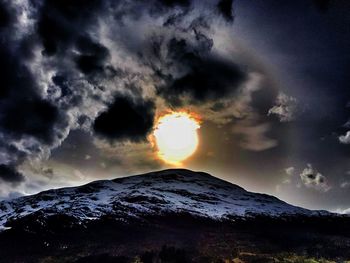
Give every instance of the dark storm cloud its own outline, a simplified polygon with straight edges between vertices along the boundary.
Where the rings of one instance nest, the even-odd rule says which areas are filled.
[[[100,11],[105,1],[95,0],[78,0],[74,1],[64,0],[54,0],[50,1],[43,1],[43,5],[40,9],[40,15],[37,27],[38,33],[42,41],[44,49],[44,53],[50,57],[58,52],[65,52],[68,45],[72,45],[77,38],[82,35],[87,34],[87,29],[98,17]]]
[[[67,85],[68,81],[77,78],[79,72],[72,72],[72,68],[67,71],[66,67],[74,67],[71,63],[66,64],[67,60],[72,62],[77,70],[84,74],[87,80],[95,85],[104,78],[111,77],[115,74],[115,70],[109,63],[110,54],[108,49],[97,39],[92,36],[97,28],[99,18],[110,11],[107,9],[110,8],[113,2],[107,1],[92,0],[82,1],[66,1],[55,0],[51,1],[44,1],[41,7],[36,29],[43,46],[42,52],[45,56],[55,58],[54,66],[60,70],[52,81],[62,89],[62,95],[67,95],[74,84]],[[79,103],[79,96],[74,96],[71,102]],[[65,58],[66,62],[61,62],[59,58]],[[63,80],[66,80],[64,84]]]
[[[80,38],[77,42],[77,47],[81,54],[76,56],[75,61],[77,66],[80,71],[87,75],[92,74],[103,73],[106,62],[109,57],[109,52],[107,48],[102,45],[98,43],[93,42],[90,38]]]
[[[55,124],[60,118],[59,110],[49,102],[41,98],[37,87],[35,81],[19,58],[8,49],[7,44],[12,44],[4,41],[0,44],[1,49],[0,52],[0,72],[1,70],[0,81],[1,85],[0,98],[1,103],[0,128],[2,130],[12,137],[19,138],[26,135],[35,137],[45,142],[49,142],[53,140],[52,135],[52,130]]]
[[[234,93],[246,79],[246,73],[236,64],[213,53],[212,25],[232,21],[232,1],[158,0],[146,1],[77,0],[43,0],[39,1],[0,1],[0,150],[0,164],[6,165],[10,163],[13,170],[27,160],[48,158],[52,149],[59,147],[72,130],[80,129],[89,132],[93,131],[100,136],[112,141],[123,140],[142,141],[152,127],[156,106],[152,99],[157,91],[171,105],[180,105],[184,98],[197,105],[201,103],[224,98]],[[148,43],[153,43],[153,52],[149,51]],[[14,178],[19,178],[16,173],[12,173]],[[116,98],[114,94],[123,94]]]
[[[169,7],[173,7],[177,5],[181,6],[185,6],[186,7],[190,5],[190,0],[158,0],[158,2],[164,5]]]
[[[22,182],[25,179],[24,176],[13,167],[9,165],[0,164],[0,180],[1,180],[8,183],[15,184]]]
[[[186,71],[180,76],[168,75],[168,80],[165,85],[159,87],[158,92],[162,96],[172,105],[181,105],[181,97],[189,96],[191,103],[199,103],[221,99],[233,94],[247,78],[246,73],[237,65],[232,62],[219,57],[208,54],[212,45],[212,40],[205,38],[201,40],[202,45],[194,47],[189,44],[185,39],[180,39],[172,38],[168,44],[168,54],[167,59],[170,61],[177,71]]]
[[[1,28],[5,27],[9,25],[12,19],[11,14],[11,12],[5,4],[6,3],[0,2],[0,28]]]
[[[220,0],[218,4],[217,5],[218,10],[219,10],[224,17],[229,21],[233,21],[234,18],[232,10],[233,6],[233,0]]]
[[[3,129],[9,134],[15,137],[21,137],[25,135],[32,136],[46,143],[51,143],[53,139],[53,130],[54,125],[60,118],[59,114],[59,110],[48,102],[40,99],[28,100],[22,99],[24,100],[15,100],[9,105],[4,109],[4,116],[0,120],[0,124]]]
[[[331,0],[313,0],[314,5],[322,12],[326,12],[329,8],[331,3]]]
[[[52,68],[47,67],[35,68],[37,64],[33,64],[34,50],[40,47],[42,42],[42,53],[49,56],[68,50],[71,40],[76,38],[77,32],[85,26],[89,10],[96,10],[92,2],[86,1],[54,1],[36,2],[34,6],[23,6],[27,3],[13,3],[9,1],[0,1],[0,8],[0,113],[0,147],[2,152],[0,156],[1,172],[1,178],[5,181],[20,182],[24,177],[15,169],[29,156],[42,156],[53,146],[57,146],[64,137],[69,125],[67,113],[54,101],[49,88],[46,96],[41,77],[33,71],[43,72],[44,77]],[[86,74],[99,70],[101,64],[107,53],[101,46],[86,39],[79,38],[77,46],[79,53],[76,58],[77,67]],[[25,20],[22,15],[26,11],[29,18],[34,9],[39,16],[33,18],[33,28],[29,29],[29,20]],[[56,76],[54,83],[63,85],[63,80]],[[71,87],[66,86],[66,90],[62,94],[70,92]]]
[[[10,5],[1,2],[0,8],[5,18],[2,18],[0,33],[1,40],[0,43],[0,84],[0,127],[1,149],[4,151],[0,158],[0,163],[11,163],[15,164],[21,161],[29,154],[34,152],[38,154],[41,150],[41,145],[51,145],[55,140],[56,135],[55,128],[64,123],[64,118],[58,108],[45,98],[41,96],[41,92],[36,80],[36,77],[31,74],[30,70],[27,66],[27,59],[31,57],[30,43],[32,40],[32,36],[25,37],[19,41],[21,32],[13,33],[18,22],[16,15],[17,11]],[[15,178],[19,178],[18,174],[7,172],[8,177],[12,174]]]
[[[104,138],[111,140],[123,140],[127,139],[133,141],[140,141],[145,139],[147,134],[150,132],[153,126],[155,106],[152,101],[133,100],[126,97],[116,97],[114,101],[105,112],[102,112],[95,120],[93,127],[96,133]]]

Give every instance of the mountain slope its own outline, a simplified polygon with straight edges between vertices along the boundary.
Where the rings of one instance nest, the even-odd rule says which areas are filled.
[[[312,211],[288,204],[272,196],[248,192],[240,187],[217,178],[205,173],[179,169],[174,169],[110,180],[96,181],[83,186],[45,191],[35,195],[22,197],[9,201],[0,201],[0,227],[4,229],[19,219],[35,215],[46,218],[52,215],[64,214],[73,218],[81,225],[105,216],[109,216],[122,221],[130,219],[141,219],[148,216],[172,213],[186,213],[198,217],[210,218],[216,220],[223,220],[235,217],[251,217],[256,215],[277,216],[292,216],[301,215],[306,216],[325,215],[329,212],[321,211]]]

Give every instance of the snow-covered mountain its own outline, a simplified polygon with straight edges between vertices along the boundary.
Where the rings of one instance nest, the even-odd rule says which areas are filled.
[[[280,216],[294,216],[301,215],[305,216],[328,215],[326,211],[313,211],[288,204],[272,196],[249,192],[240,187],[205,173],[181,169],[174,169],[109,180],[95,181],[83,186],[50,190],[35,195],[22,197],[13,200],[0,202],[0,229],[5,229],[16,220],[35,215],[45,218],[55,215],[65,214],[71,217],[81,224],[87,223],[105,216],[113,217],[118,220],[141,219],[150,216],[172,213],[187,213],[194,216],[203,217],[218,220],[223,220],[235,217],[252,217],[258,215],[264,215],[273,217]]]

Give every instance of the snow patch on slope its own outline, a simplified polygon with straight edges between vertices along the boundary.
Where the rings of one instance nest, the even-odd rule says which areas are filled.
[[[131,218],[141,218],[145,216],[169,213],[180,213],[185,212],[197,216],[210,218],[218,220],[227,219],[234,215],[244,217],[258,215],[278,216],[285,215],[310,215],[328,214],[324,211],[312,211],[288,204],[272,196],[248,192],[240,187],[217,178],[205,173],[179,169],[174,169],[110,180],[97,181],[78,187],[64,188],[46,191],[35,195],[22,197],[9,201],[0,201],[0,229],[6,229],[6,223],[11,220],[15,220],[41,211],[46,216],[61,214],[72,216],[82,223],[92,220],[96,220],[106,215],[113,216],[117,219],[124,220]]]

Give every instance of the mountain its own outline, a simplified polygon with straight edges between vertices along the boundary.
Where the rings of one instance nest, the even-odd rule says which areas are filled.
[[[22,197],[11,201],[4,201],[0,203],[0,227],[5,230],[9,223],[33,215],[41,215],[46,218],[53,215],[62,214],[70,216],[82,224],[108,215],[120,220],[139,219],[149,216],[170,213],[187,213],[194,216],[208,218],[216,220],[228,220],[234,217],[250,217],[258,215],[275,216],[289,216],[304,215],[309,216],[330,214],[325,211],[312,211],[288,204],[272,196],[249,192],[240,187],[205,173],[181,169],[174,169],[110,180],[96,181],[83,186],[45,191],[35,195]]]
[[[205,173],[181,169],[172,169],[110,180],[95,181],[82,186],[49,190],[33,195],[0,202],[0,262],[58,262],[151,263],[178,263],[197,262],[201,263],[248,262],[312,262],[329,259],[339,262],[350,259],[350,217],[323,211],[314,211],[294,206],[269,195],[249,192],[240,187]]]

